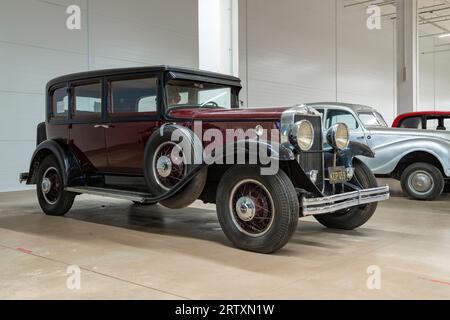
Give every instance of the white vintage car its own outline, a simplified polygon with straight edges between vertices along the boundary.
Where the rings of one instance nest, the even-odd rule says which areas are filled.
[[[401,181],[402,189],[410,198],[418,200],[434,200],[441,195],[445,188],[450,182],[450,131],[445,131],[396,128],[388,127],[384,119],[374,108],[366,106],[332,102],[330,103],[318,103],[308,104],[323,114],[324,127],[325,131],[335,123],[346,123],[350,129],[351,140],[367,144],[376,153],[374,158],[361,157],[360,159],[378,176],[389,176]]]

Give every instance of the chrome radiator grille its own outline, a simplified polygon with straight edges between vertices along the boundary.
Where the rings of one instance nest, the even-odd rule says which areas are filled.
[[[316,185],[322,191],[324,180],[324,174],[323,147],[323,143],[322,122],[321,117],[314,116],[300,115],[295,116],[295,122],[297,122],[305,119],[311,122],[314,128],[314,134],[315,136],[314,143],[310,151],[306,152],[301,152],[298,158],[299,163],[305,172],[312,170],[318,170],[319,173]]]

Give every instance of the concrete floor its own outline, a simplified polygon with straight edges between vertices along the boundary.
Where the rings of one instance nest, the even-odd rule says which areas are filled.
[[[418,202],[396,197],[380,205],[376,214],[367,225],[356,231],[339,231],[326,229],[312,219],[301,220],[297,233],[283,250],[274,255],[262,255],[241,251],[232,247],[222,232],[216,218],[214,207],[197,203],[192,207],[177,211],[165,209],[159,206],[149,207],[136,207],[128,202],[90,196],[79,196],[73,209],[66,217],[49,217],[41,213],[33,191],[0,194],[0,299],[255,299],[450,299],[450,196],[435,202]],[[66,283],[68,278],[67,267],[74,264],[81,268],[81,290],[68,290]],[[369,266],[377,266],[381,272],[381,290],[369,290],[367,286]]]

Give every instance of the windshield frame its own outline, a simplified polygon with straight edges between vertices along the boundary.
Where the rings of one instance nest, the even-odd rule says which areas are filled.
[[[233,85],[220,81],[220,79],[210,78],[198,79],[191,79],[187,78],[168,78],[165,82],[163,88],[163,103],[164,113],[166,114],[172,110],[181,109],[223,109],[227,110],[232,109],[239,109],[240,105],[239,94],[241,87],[236,85]],[[225,88],[230,88],[230,108],[218,106],[218,107],[208,104],[204,105],[184,104],[170,106],[168,99],[169,95],[168,90],[171,81],[186,81],[194,83],[202,83],[210,85],[214,85]]]
[[[364,127],[382,127],[380,128],[388,127],[388,125],[387,123],[379,112],[375,111],[358,111],[360,112],[356,112],[356,114],[361,123]],[[361,117],[361,115],[371,115],[381,124],[377,125],[367,125],[363,120]]]

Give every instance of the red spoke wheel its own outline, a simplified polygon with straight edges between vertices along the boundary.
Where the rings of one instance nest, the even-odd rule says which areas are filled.
[[[54,215],[58,216],[63,215],[69,211],[73,204],[75,198],[75,194],[70,192],[65,191],[64,185],[59,164],[54,156],[47,156],[41,163],[38,168],[37,191],[37,196],[42,210],[48,215]]]
[[[272,253],[282,248],[289,241],[297,227],[299,216],[299,203],[296,191],[289,177],[281,170],[275,175],[262,177],[259,166],[234,166],[225,173],[220,182],[217,191],[216,202],[219,221],[225,234],[235,246],[241,249],[262,253]]]
[[[152,163],[155,180],[161,188],[168,191],[178,184],[186,176],[187,170],[187,165],[186,167],[184,156],[180,147],[174,142],[169,141],[160,145],[155,152]]]
[[[250,236],[255,237],[262,236],[269,230],[275,215],[275,209],[272,197],[271,195],[264,185],[257,181],[249,179],[250,180],[244,180],[236,185],[233,189],[230,198],[229,209],[236,226],[242,232]]]

